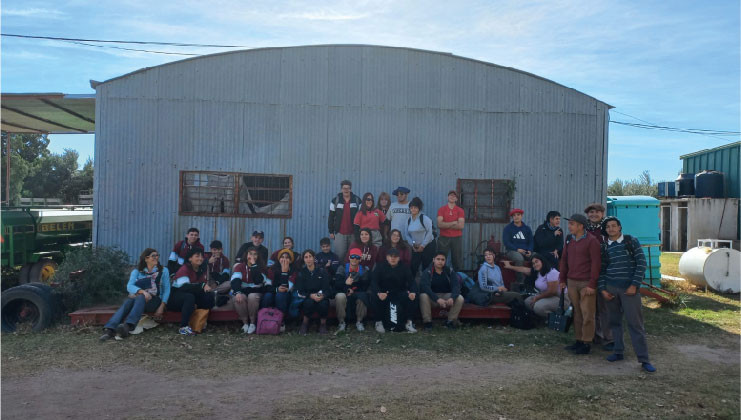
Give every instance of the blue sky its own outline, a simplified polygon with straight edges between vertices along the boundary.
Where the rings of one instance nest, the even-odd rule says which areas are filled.
[[[2,32],[65,37],[242,45],[256,47],[338,43],[390,45],[443,51],[528,71],[589,94],[616,107],[610,116],[614,121],[639,122],[624,113],[661,126],[739,131],[739,101],[740,87],[739,4],[738,0],[688,1],[456,1],[312,1],[142,1],[65,1],[7,0],[2,2]],[[104,80],[144,67],[157,65],[184,57],[88,47],[50,41],[3,38],[2,45],[2,92],[42,92],[93,93],[88,80]],[[730,143],[739,137],[718,138],[610,125],[609,180],[633,178],[648,168],[656,181],[675,179],[680,167],[679,155]],[[52,136],[51,148],[56,152],[70,146],[81,153],[81,163],[94,153],[92,135]],[[206,54],[224,49],[180,48],[148,46],[144,49]]]

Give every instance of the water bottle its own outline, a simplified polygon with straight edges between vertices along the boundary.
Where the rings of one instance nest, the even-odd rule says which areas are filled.
[[[568,317],[572,316],[573,308],[573,306],[569,306],[567,310],[566,310],[564,314],[567,318]]]

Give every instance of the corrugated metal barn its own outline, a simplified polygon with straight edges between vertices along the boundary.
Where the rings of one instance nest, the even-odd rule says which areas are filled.
[[[468,217],[464,235],[466,259],[480,241],[492,235],[499,239],[511,206],[525,209],[525,221],[534,229],[552,208],[565,214],[582,210],[588,202],[604,201],[606,191],[609,106],[593,97],[526,72],[439,52],[376,46],[331,45],[248,50],[199,57],[141,70],[100,83],[93,82],[96,94],[94,242],[99,245],[116,245],[135,256],[147,245],[166,252],[193,225],[200,229],[203,242],[221,238],[230,257],[255,228],[266,231],[266,246],[275,250],[284,235],[294,236],[298,249],[317,248],[320,237],[327,236],[328,201],[339,192],[339,181],[350,178],[355,193],[390,191],[402,184],[425,201],[425,213],[433,216],[446,201],[447,190],[458,188]]]

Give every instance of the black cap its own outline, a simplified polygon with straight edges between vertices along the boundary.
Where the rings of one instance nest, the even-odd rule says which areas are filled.
[[[573,221],[581,224],[586,227],[588,223],[587,218],[582,214],[576,213],[571,216],[572,217],[566,218],[566,220],[571,221]]]
[[[407,188],[402,186],[400,186],[393,190],[392,195],[398,195],[399,193],[408,194],[410,193],[410,189]]]
[[[264,232],[260,230],[255,230],[254,232],[253,230],[252,236],[260,236],[258,237],[264,238]]]
[[[389,248],[386,253],[387,256],[399,256],[400,254],[398,249],[394,247],[390,248]]]

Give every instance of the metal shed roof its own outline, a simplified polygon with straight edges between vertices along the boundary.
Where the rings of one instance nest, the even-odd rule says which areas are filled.
[[[33,93],[2,93],[0,100],[2,127],[2,131],[10,133],[37,133],[66,134],[95,133],[95,94]]]

